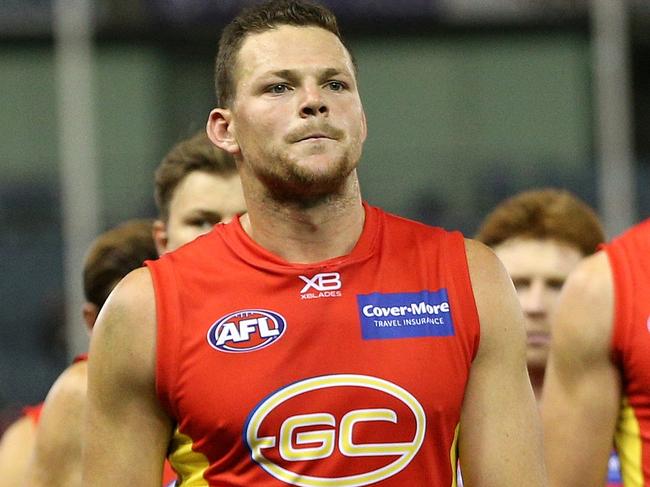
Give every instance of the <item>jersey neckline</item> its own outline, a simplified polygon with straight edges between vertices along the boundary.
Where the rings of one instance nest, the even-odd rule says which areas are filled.
[[[322,261],[311,263],[292,263],[264,248],[256,242],[246,233],[241,224],[240,215],[236,216],[230,224],[224,225],[222,235],[225,243],[242,259],[253,265],[267,268],[300,269],[307,269],[333,267],[337,267],[369,258],[374,252],[381,224],[378,209],[369,205],[364,200],[363,205],[365,213],[365,218],[362,232],[357,242],[350,253]]]

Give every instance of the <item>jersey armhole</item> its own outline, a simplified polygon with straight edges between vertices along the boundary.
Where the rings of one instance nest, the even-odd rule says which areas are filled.
[[[465,244],[465,239],[460,231],[446,232],[443,250],[443,260],[449,264],[449,280],[454,283],[454,294],[458,299],[458,303],[452,307],[452,315],[455,323],[461,323],[469,326],[461,330],[457,329],[456,333],[462,333],[465,341],[471,348],[470,360],[473,362],[478,352],[480,340],[480,323],[478,311],[472,287]]]
[[[610,349],[613,361],[620,367],[622,364],[622,351],[625,347],[628,338],[630,318],[629,311],[631,309],[626,300],[629,293],[630,276],[625,259],[621,258],[622,248],[615,248],[608,244],[604,249],[610,268],[612,279],[613,299],[614,301],[612,327],[610,342]],[[621,289],[624,287],[628,289]]]
[[[168,260],[162,258],[155,261],[145,261],[152,277],[156,306],[156,349],[155,382],[157,396],[163,407],[172,418],[178,418],[173,399],[173,385],[176,381],[179,352],[177,348],[181,342],[180,337],[175,336],[180,332],[178,312],[179,308],[177,287],[173,269]]]

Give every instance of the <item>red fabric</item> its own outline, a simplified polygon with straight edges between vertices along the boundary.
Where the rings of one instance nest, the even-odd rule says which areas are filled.
[[[287,486],[253,460],[250,448],[273,437],[274,446],[261,447],[263,457],[289,471],[328,479],[358,475],[378,470],[404,456],[395,452],[422,434],[420,450],[399,471],[360,485],[450,485],[455,471],[450,456],[470,366],[479,345],[479,323],[467,267],[463,236],[406,220],[365,205],[366,219],[361,238],[350,254],[314,264],[291,264],[260,247],[245,234],[238,220],[217,227],[210,233],[156,261],[148,261],[156,292],[158,325],[157,388],[160,401],[177,422],[181,433],[193,439],[193,450],[206,456],[210,465],[204,476],[210,485],[259,486]],[[386,305],[392,297],[428,292],[435,296],[443,289],[447,292],[454,333],[443,336],[406,337],[409,326],[377,331],[395,335],[369,339],[363,337],[362,303],[375,299],[378,312],[400,313],[401,307]],[[266,347],[246,352],[228,352],[216,348],[207,338],[220,318],[240,323],[249,316],[266,327],[277,315],[287,322],[282,335]],[[426,427],[408,407],[404,391],[423,407]],[[386,442],[389,453],[368,454],[362,447]],[[395,414],[394,419],[377,419],[377,410]],[[390,315],[381,322],[389,329],[397,319]],[[272,401],[293,390],[300,391],[278,403]],[[353,450],[361,445],[354,455],[343,455],[341,449]],[[364,409],[375,419],[359,419]],[[342,384],[343,378],[354,377],[349,385]],[[252,310],[249,315],[236,315],[243,310]]]
[[[177,476],[168,461],[165,461],[163,475],[163,487],[167,486],[177,478]]]
[[[650,485],[650,218],[632,228],[605,247],[612,269],[615,294],[615,317],[613,335],[613,350],[614,358],[620,366],[622,377],[623,393],[634,410],[635,416],[639,424],[642,448],[642,473],[645,485]],[[621,460],[621,467],[624,473],[626,468],[625,451],[618,449]]]
[[[88,359],[88,354],[86,353],[75,356],[73,363],[76,363],[89,360]]]
[[[34,425],[38,424],[43,407],[45,403],[40,403],[36,405],[26,406],[22,410],[24,415],[28,417],[32,420]]]

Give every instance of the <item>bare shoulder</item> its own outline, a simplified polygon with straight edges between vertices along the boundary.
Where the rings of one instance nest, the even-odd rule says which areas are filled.
[[[2,472],[2,486],[15,487],[22,486],[27,472],[27,465],[32,452],[35,435],[35,428],[33,422],[29,417],[23,416],[10,425],[0,440],[0,472]]]
[[[465,238],[465,248],[472,282],[481,281],[485,279],[490,280],[496,278],[509,280],[509,279],[504,267],[491,249],[482,243],[476,240]]]
[[[44,405],[41,417],[40,424],[48,424],[51,419],[55,419],[52,423],[61,427],[65,427],[65,423],[61,424],[62,417],[70,418],[74,419],[80,417],[79,413],[83,408],[86,399],[87,385],[87,364],[84,360],[70,365],[59,377],[55,382],[49,392]]]
[[[499,302],[491,303],[497,306],[501,303],[510,306],[514,305],[517,301],[514,293],[514,289],[510,278],[502,263],[490,248],[480,242],[470,239],[465,239],[465,245],[468,265],[473,291],[478,304],[489,305],[492,298],[500,297]],[[503,301],[504,293],[506,298],[505,302]]]
[[[15,445],[16,442],[21,443],[25,440],[31,444],[35,430],[33,422],[29,417],[22,416],[11,424],[4,433],[0,441],[0,450],[8,445]]]
[[[140,268],[127,275],[115,288],[104,305],[93,330],[89,355],[89,373],[101,376],[105,373],[115,378],[121,376],[127,381],[151,380],[154,368],[156,327],[155,298],[151,276],[147,268]]]
[[[22,416],[10,425],[4,433],[0,441],[0,466],[5,465],[5,459],[9,465],[9,459],[13,458],[13,454],[24,446],[31,448],[35,434],[35,429],[33,421],[26,416]]]
[[[465,239],[465,245],[471,282],[480,322],[481,330],[481,349],[495,339],[495,346],[502,346],[504,340],[510,343],[509,348],[520,341],[524,344],[523,329],[523,318],[511,279],[501,262],[490,248],[475,240]]]
[[[150,273],[146,267],[142,267],[131,272],[121,280],[110,295],[101,311],[100,318],[106,309],[112,315],[125,313],[131,316],[136,315],[145,317],[154,310],[155,299],[152,280]]]
[[[52,482],[57,485],[69,478],[68,474],[71,468],[78,463],[81,456],[81,440],[86,402],[87,364],[83,362],[78,362],[70,366],[61,374],[52,387],[46,398],[37,429],[34,450],[28,475],[29,484],[35,486],[48,485]]]
[[[595,353],[600,355],[608,354],[613,324],[614,308],[614,294],[613,281],[609,261],[605,252],[601,251],[580,262],[565,283],[560,299],[554,321],[554,343],[556,348],[565,346],[572,349],[572,353],[582,353],[587,355]]]

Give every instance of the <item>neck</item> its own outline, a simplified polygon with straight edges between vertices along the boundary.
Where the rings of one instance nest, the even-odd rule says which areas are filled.
[[[543,368],[529,368],[528,371],[531,383],[537,404],[541,404],[542,392],[544,379],[545,369]]]
[[[254,241],[269,251],[292,263],[314,263],[348,254],[356,244],[362,232],[365,219],[365,214],[362,204],[356,171],[352,171],[340,191],[309,203],[280,201],[274,199],[267,193],[263,193],[262,197],[247,198],[248,212],[240,218],[242,227]]]

